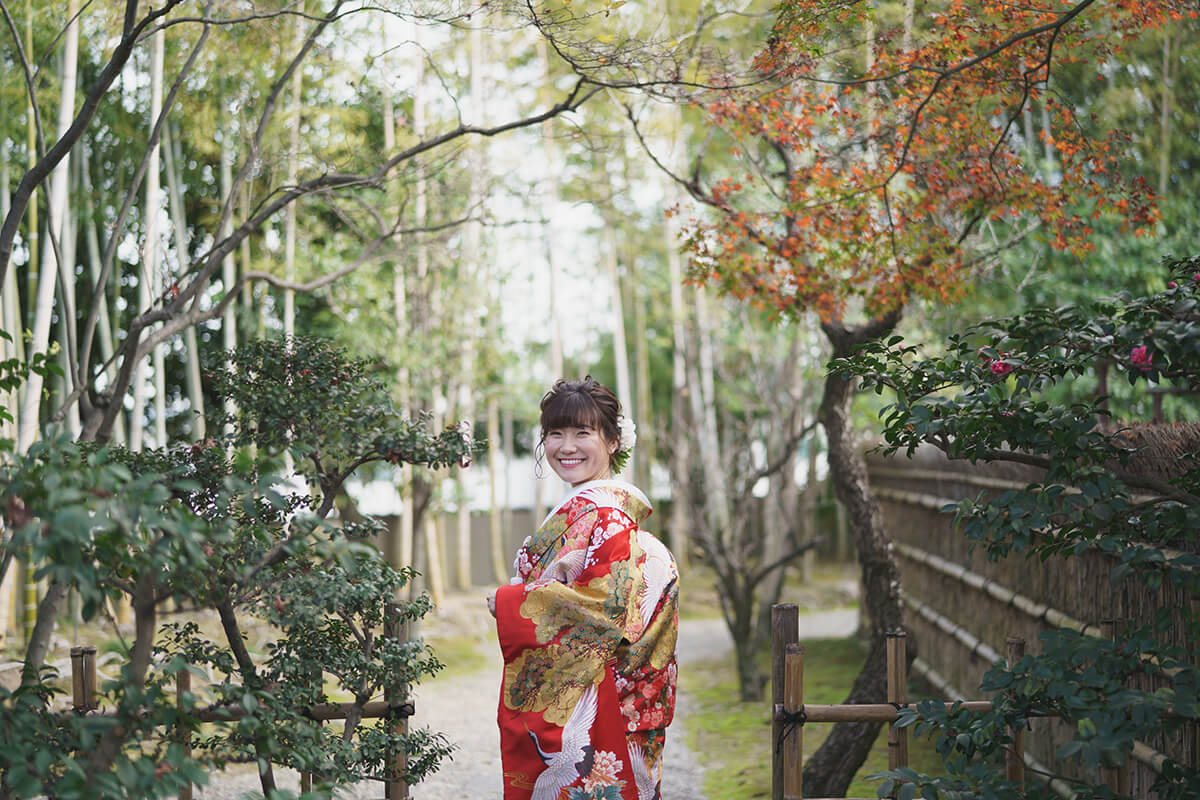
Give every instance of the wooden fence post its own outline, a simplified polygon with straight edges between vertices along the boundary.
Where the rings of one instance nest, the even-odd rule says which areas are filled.
[[[786,645],[785,683],[786,687],[783,709],[789,717],[788,734],[782,743],[783,779],[783,800],[802,800],[802,781],[803,751],[802,747],[803,723],[796,721],[796,717],[803,709],[803,687],[804,645],[796,643]]]
[[[183,707],[184,695],[191,692],[191,672],[185,667],[176,673],[175,681],[176,685],[176,701],[178,710]],[[181,720],[177,728],[177,736],[186,758],[191,756],[190,739],[190,732],[186,724]],[[178,800],[193,800],[193,786],[189,781],[180,788]]]
[[[70,651],[72,670],[72,683],[73,707],[78,712],[85,712],[96,708],[95,700],[97,683],[96,672],[96,659],[97,647],[88,645],[72,647]]]
[[[1006,779],[1024,785],[1025,770],[1023,738],[1025,729],[1015,726],[1012,730],[1012,747],[1006,751]],[[1007,640],[1007,659],[1010,670],[1024,655],[1025,651],[1025,641],[1023,637],[1009,636]]]
[[[407,771],[407,755],[405,747],[401,747],[399,751],[393,754],[389,766],[394,776],[401,776],[398,780],[390,780],[385,783],[385,800],[405,800],[409,797],[408,786],[402,777]],[[385,636],[400,642],[407,641],[409,634],[408,620],[402,617],[398,605],[393,602],[385,605]],[[390,707],[394,710],[408,701],[408,685],[402,682],[386,688],[385,697]],[[408,715],[393,713],[390,720],[390,728],[392,733],[408,735]]]
[[[775,711],[783,706],[785,699],[786,665],[786,649],[788,645],[798,643],[798,606],[794,604],[777,604],[772,607],[771,623],[772,633],[772,769],[771,776],[772,800],[784,800],[784,767],[779,745],[784,728],[784,722]]]
[[[886,647],[887,669],[887,701],[898,708],[907,704],[907,677],[906,634],[902,629],[887,632]],[[889,769],[893,770],[908,765],[907,728],[897,728],[893,722],[888,728]]]

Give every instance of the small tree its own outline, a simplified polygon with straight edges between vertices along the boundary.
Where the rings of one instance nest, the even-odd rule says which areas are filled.
[[[1015,554],[1043,558],[1098,552],[1112,557],[1111,582],[1137,581],[1152,590],[1169,585],[1185,600],[1176,607],[1161,607],[1151,618],[1131,620],[1112,642],[1066,629],[1043,632],[1041,654],[1023,657],[1017,664],[996,664],[979,688],[996,694],[991,712],[976,717],[929,701],[903,711],[898,724],[934,735],[948,775],[936,777],[903,770],[886,773],[881,797],[901,781],[911,781],[925,797],[963,792],[1001,798],[1050,795],[1007,782],[995,762],[1011,742],[1009,731],[1035,716],[1060,716],[1074,727],[1074,737],[1057,752],[1060,759],[1078,759],[1087,768],[1125,763],[1136,741],[1175,733],[1200,721],[1200,672],[1193,650],[1200,628],[1196,602],[1200,589],[1200,430],[1194,423],[1179,431],[1180,450],[1176,478],[1150,478],[1132,468],[1138,449],[1134,433],[1109,422],[1103,399],[1064,406],[1047,399],[1054,386],[1109,362],[1133,384],[1200,386],[1200,257],[1169,261],[1167,289],[1148,297],[1119,296],[1088,307],[1038,308],[1012,318],[983,323],[949,339],[945,355],[930,359],[897,338],[870,344],[852,358],[834,362],[834,370],[845,378],[858,376],[868,388],[894,390],[897,400],[883,411],[887,453],[932,443],[953,459],[1018,462],[1045,469],[1044,477],[1023,490],[960,503],[955,509],[962,533],[995,560]],[[1168,760],[1151,791],[1159,799],[1194,798],[1200,790],[1199,765]],[[1108,787],[1076,784],[1071,787],[1082,798],[1117,796]]]
[[[233,354],[234,369],[213,373],[218,397],[238,400],[231,441],[140,453],[52,439],[36,444],[23,458],[0,461],[0,496],[9,533],[0,548],[6,569],[14,553],[27,553],[49,585],[25,654],[21,687],[0,693],[0,797],[158,797],[176,793],[184,781],[205,783],[208,772],[237,761],[257,762],[264,795],[276,792],[273,764],[310,771],[328,788],[365,778],[419,781],[450,750],[441,736],[423,730],[400,737],[384,721],[363,722],[362,706],[390,687],[416,682],[441,667],[424,643],[380,637],[385,607],[414,574],[391,569],[365,540],[380,529],[375,520],[338,524],[327,519],[334,497],[352,471],[372,462],[413,463],[438,469],[468,459],[473,445],[460,427],[431,436],[421,423],[401,418],[365,365],[316,340],[257,342]],[[84,619],[94,618],[109,602],[127,598],[134,611],[134,631],[119,678],[102,686],[101,713],[91,716],[56,713],[57,675],[44,664],[56,618],[68,591],[79,592]],[[353,699],[343,731],[322,726],[307,713],[333,691]],[[276,462],[285,447],[314,486],[310,495],[285,491]],[[183,670],[198,671],[208,682],[175,705],[171,682]],[[250,621],[269,624],[276,635],[259,653],[245,637]],[[172,600],[197,613],[190,621],[161,624],[162,604]],[[400,615],[416,619],[430,609],[424,597],[397,606]],[[406,775],[393,775],[387,755],[403,748],[410,757]],[[171,731],[186,729],[193,749],[189,756]]]

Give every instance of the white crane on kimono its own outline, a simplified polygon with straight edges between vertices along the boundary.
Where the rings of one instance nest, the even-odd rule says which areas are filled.
[[[541,580],[548,580],[552,579],[567,585],[574,583],[584,571],[586,552],[583,548],[565,553],[557,559],[542,573]]]
[[[578,778],[586,776],[591,770],[594,758],[594,752],[590,740],[590,733],[597,711],[597,691],[595,685],[591,685],[584,691],[563,728],[560,752],[548,753],[542,749],[535,732],[528,732],[546,768],[537,778],[530,800],[557,800],[560,791]]]
[[[642,568],[644,583],[639,599],[639,610],[643,626],[648,625],[662,595],[670,585],[673,558],[666,546],[649,532],[639,531],[637,535],[638,544],[647,556]]]
[[[628,748],[631,769],[634,775],[639,800],[660,800],[660,785],[651,774],[645,758],[643,749],[637,741],[629,741]]]

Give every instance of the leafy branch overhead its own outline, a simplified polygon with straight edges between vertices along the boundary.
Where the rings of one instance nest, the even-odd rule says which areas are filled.
[[[704,175],[699,159],[691,179],[679,178],[695,198],[717,213],[691,222],[693,278],[780,314],[817,310],[828,322],[860,306],[877,318],[921,296],[943,302],[956,297],[971,270],[1021,239],[1035,235],[1054,248],[1078,255],[1089,251],[1095,218],[1118,217],[1130,232],[1142,233],[1158,218],[1153,191],[1121,168],[1128,136],[1116,130],[1098,137],[1077,123],[1074,109],[1050,91],[1049,80],[1064,68],[1094,70],[1102,81],[1105,61],[1127,38],[1197,12],[1174,2],[1049,4],[954,3],[922,15],[909,8],[902,21],[864,4],[806,0],[782,3],[770,38],[755,66],[770,82],[750,89],[715,92],[701,105],[716,129],[729,135],[737,167],[719,178]],[[1026,121],[1036,104],[1045,110],[1040,142]],[[1034,154],[1044,149],[1052,157],[1043,165]]]
[[[387,389],[374,375],[380,366],[347,357],[346,353],[325,340],[300,337],[290,340],[255,341],[238,350],[228,359],[212,364],[206,374],[215,392],[234,401],[236,412],[214,412],[213,426],[231,425],[233,445],[254,445],[271,455],[290,451],[300,472],[315,478],[329,504],[349,473],[371,462],[408,463],[433,469],[459,464],[465,467],[482,445],[473,440],[470,423],[464,422],[434,434],[427,430],[428,417],[411,418],[397,408]]]

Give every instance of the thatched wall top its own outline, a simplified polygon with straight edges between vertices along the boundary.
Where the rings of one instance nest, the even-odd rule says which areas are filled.
[[[1100,428],[1108,432],[1116,432],[1119,440],[1136,451],[1127,464],[1117,470],[1119,476],[1138,479],[1170,480],[1195,467],[1200,459],[1200,421],[1169,424],[1139,423],[1124,425],[1109,423]]]
[[[1100,428],[1107,433],[1117,433],[1120,440],[1135,452],[1124,466],[1117,468],[1118,475],[1127,479],[1141,479],[1170,480],[1195,467],[1200,460],[1200,422],[1180,423],[1135,423],[1129,424],[1107,423]],[[1023,481],[1037,481],[1043,472],[1030,466],[1008,462],[978,462],[974,465],[961,461],[952,462],[936,447],[928,445],[917,449],[909,460],[901,453],[885,458],[876,453],[868,454],[868,463],[896,468],[906,463],[921,469],[961,473]]]

